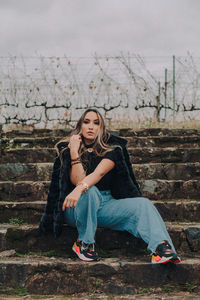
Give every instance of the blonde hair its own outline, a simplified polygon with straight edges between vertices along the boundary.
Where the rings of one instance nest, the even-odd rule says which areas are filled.
[[[91,108],[88,108],[82,115],[78,121],[74,130],[71,135],[76,134],[81,134],[82,125],[86,115],[89,112],[93,112],[97,114],[99,121],[99,130],[97,135],[94,141],[93,148],[94,153],[98,156],[103,156],[108,152],[113,150],[116,146],[112,145],[112,146],[107,144],[107,143],[109,139],[110,135],[107,131],[105,124],[105,122],[100,112],[95,109]],[[62,164],[62,154],[67,148],[68,150],[68,146],[64,148],[59,152],[58,145],[61,142],[66,142],[70,138],[66,138],[61,140],[55,145],[55,147]],[[79,149],[79,156],[82,157],[82,156],[87,150],[83,142],[81,145]]]

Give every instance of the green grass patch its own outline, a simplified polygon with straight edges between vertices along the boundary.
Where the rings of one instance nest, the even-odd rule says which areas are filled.
[[[17,288],[7,287],[3,288],[2,286],[1,291],[1,292],[7,295],[13,295],[18,296],[22,297],[20,296],[25,296],[29,294],[29,293],[26,288]]]
[[[96,281],[95,283],[96,287],[100,287],[101,286],[101,282],[100,281]]]
[[[21,257],[28,257],[30,256],[35,257],[39,256],[48,257],[62,257],[66,258],[71,257],[70,255],[57,253],[55,250],[49,250],[51,251],[41,252],[35,252],[21,253],[17,252],[16,255],[16,256]]]
[[[151,289],[146,288],[142,288],[144,289],[140,289],[138,292],[138,294],[144,294],[152,292],[149,290]]]
[[[186,283],[185,285],[185,289],[189,292],[191,293],[196,291],[198,287],[197,285],[189,283]]]
[[[20,218],[10,218],[8,222],[9,224],[16,225],[20,225],[25,222],[24,221],[24,220]]]

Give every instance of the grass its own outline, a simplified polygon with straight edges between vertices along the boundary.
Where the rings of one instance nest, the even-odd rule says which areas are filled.
[[[51,251],[41,252],[34,252],[36,253],[31,252],[25,253],[20,253],[18,252],[17,251],[16,256],[21,257],[28,257],[30,256],[35,257],[39,256],[48,257],[63,257],[65,258],[72,257],[66,254],[62,255],[64,254],[60,254],[58,253],[54,250],[49,250]]]
[[[188,281],[185,285],[186,292],[187,291],[191,293],[195,292],[197,290],[198,286],[194,284],[188,283]]]
[[[138,292],[138,294],[143,294],[152,292],[149,290],[151,289],[146,288],[142,288],[144,289],[140,289]]]
[[[2,288],[2,291],[1,292],[5,293],[7,295],[13,295],[20,296],[20,297],[28,295],[29,293],[26,288],[19,288],[5,287],[7,288]]]
[[[24,221],[24,220],[19,218],[10,218],[8,222],[9,224],[16,225],[20,225],[25,222]]]

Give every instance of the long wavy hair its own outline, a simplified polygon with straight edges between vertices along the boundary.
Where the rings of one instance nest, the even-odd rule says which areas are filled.
[[[75,128],[72,133],[72,135],[77,134],[81,134],[82,125],[86,115],[89,112],[93,112],[97,114],[99,121],[99,130],[97,135],[95,139],[92,144],[94,146],[92,146],[94,153],[98,156],[103,156],[108,152],[113,150],[115,146],[113,144],[112,146],[107,144],[108,141],[110,136],[106,128],[104,119],[98,110],[92,108],[88,108],[82,115],[78,121]],[[62,164],[62,154],[67,148],[68,150],[68,146],[64,148],[59,152],[58,145],[60,142],[64,142],[69,141],[69,137],[59,141],[55,146],[57,153],[60,158]],[[79,150],[79,154],[80,158],[82,158],[84,153],[88,150],[85,146],[84,141],[83,139],[83,143],[81,143]]]

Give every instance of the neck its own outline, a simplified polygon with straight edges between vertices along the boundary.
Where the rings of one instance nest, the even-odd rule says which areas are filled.
[[[84,139],[84,141],[85,145],[90,146],[88,145],[93,145],[94,144],[94,140],[92,140],[92,141],[88,139]]]

